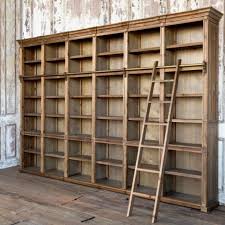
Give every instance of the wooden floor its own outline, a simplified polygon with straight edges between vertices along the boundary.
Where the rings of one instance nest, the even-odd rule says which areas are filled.
[[[124,224],[131,225],[141,225],[150,224],[150,216],[152,212],[153,202],[141,199],[137,199],[132,217],[126,218],[126,214],[128,202],[128,196],[111,192],[75,185],[40,177],[19,173],[17,167],[8,169],[0,170],[0,225],[77,225],[81,224],[104,225],[120,225]],[[161,204],[158,225],[208,225],[225,224],[225,207],[221,206],[209,214],[205,214],[196,210],[165,204]]]

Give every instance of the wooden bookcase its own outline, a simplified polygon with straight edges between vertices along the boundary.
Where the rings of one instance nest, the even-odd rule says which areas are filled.
[[[198,10],[115,24],[76,31],[28,39],[19,41],[20,45],[21,111],[21,171],[85,185],[116,191],[128,194],[130,191],[143,117],[145,112],[147,96],[153,63],[159,61],[157,79],[168,79],[167,83],[158,83],[154,94],[153,105],[150,115],[151,119],[158,120],[164,123],[168,112],[168,106],[154,101],[169,101],[171,89],[170,79],[172,79],[177,59],[182,59],[181,70],[175,104],[175,108],[164,182],[161,200],[165,202],[176,204],[208,211],[217,205],[217,90],[218,36],[218,24],[221,14],[213,8],[206,8]],[[138,181],[139,190],[149,192],[149,199],[153,199],[155,192],[157,173],[161,153],[159,146],[163,144],[164,128],[149,127],[147,133],[147,141],[154,143],[155,149],[144,149],[142,160],[143,168],[149,167],[153,169],[154,173],[139,172]]]

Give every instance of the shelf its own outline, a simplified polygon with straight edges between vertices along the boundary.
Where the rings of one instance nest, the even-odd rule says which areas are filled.
[[[170,175],[185,177],[197,179],[201,179],[201,172],[192,170],[180,169],[174,168],[176,169],[167,169],[165,172],[165,174]]]
[[[39,174],[40,172],[40,167],[31,166],[27,166],[23,168],[24,170],[31,173],[35,173]]]
[[[70,115],[69,117],[72,119],[92,119],[92,115]]]
[[[24,116],[27,117],[41,117],[41,113],[24,113]]]
[[[131,49],[130,48],[129,53],[136,54],[141,54],[155,52],[159,52],[160,51],[160,47],[152,47],[150,48],[143,48]]]
[[[157,165],[153,165],[141,163],[139,166],[137,171],[142,172],[154,173],[158,174],[159,172],[159,166]],[[128,165],[128,168],[133,170],[135,169],[135,165]]]
[[[90,175],[77,174],[69,176],[69,179],[80,181],[87,182],[91,182],[91,176]]]
[[[100,179],[96,179],[96,183],[101,184],[104,186],[110,186],[116,188],[121,188],[122,186],[122,182],[120,181],[110,179],[104,178]]]
[[[123,98],[123,95],[108,95],[100,94],[102,95],[97,95],[97,98]]]
[[[58,139],[59,138],[63,139],[64,137],[64,133],[62,132],[45,132],[44,136],[45,134],[45,137],[51,138],[55,138]]]
[[[60,170],[54,169],[48,169],[50,170],[46,170],[45,173],[46,175],[56,177],[64,177],[64,172]]]
[[[107,57],[116,56],[122,56],[123,55],[123,51],[117,51],[113,52],[102,52],[97,54],[97,56],[102,57],[104,57],[109,56]]]
[[[119,121],[123,121],[123,117],[121,116],[97,116],[96,119],[101,120],[110,120]]]
[[[60,57],[56,58],[48,58],[47,57],[46,62],[60,62],[65,61],[65,58],[63,57]]]
[[[78,96],[70,96],[71,99],[92,99],[92,96],[90,95],[82,95]]]
[[[68,139],[69,137],[69,140],[87,141],[90,141],[92,137],[90,136],[92,135],[82,134],[78,134],[74,135],[69,135]]]
[[[196,145],[192,144],[188,144],[178,143],[174,144],[170,143],[168,146],[168,150],[178,151],[183,152],[190,152],[200,154],[202,153],[202,149],[201,145],[195,144]]]
[[[23,131],[23,133],[22,131],[23,135],[32,136],[40,136],[41,135],[40,131]]]
[[[65,99],[65,97],[63,96],[45,96],[46,99]]]
[[[111,144],[123,144],[123,139],[118,137],[111,137],[107,136],[109,137],[96,137],[95,140],[96,143],[100,143]]]
[[[41,60],[28,60],[24,61],[24,64],[37,64],[41,63]]]
[[[99,164],[110,166],[121,167],[123,167],[123,163],[122,160],[110,159],[103,159],[99,160],[96,160],[96,163]]]
[[[177,44],[174,44],[166,46],[166,49],[171,50],[179,49],[188,48],[201,48],[203,47],[203,43],[201,42],[195,42],[191,43]]]
[[[87,155],[75,155],[73,156],[69,156],[69,159],[72,160],[83,161],[87,162],[91,162],[91,156]]]
[[[70,56],[70,59],[73,60],[74,58],[74,60],[78,59],[82,60],[83,59],[91,59],[92,57],[92,55],[79,55],[75,56]]]
[[[64,152],[55,152],[47,153],[46,151],[45,156],[49,157],[58,158],[64,159]]]
[[[54,118],[63,118],[66,116],[63,114],[46,114],[45,117]]]
[[[24,152],[27,153],[40,155],[41,154],[40,149],[24,149]]]
[[[25,99],[41,99],[41,96],[24,96]]]

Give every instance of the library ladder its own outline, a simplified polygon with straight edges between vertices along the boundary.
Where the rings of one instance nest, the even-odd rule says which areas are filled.
[[[156,192],[153,213],[152,219],[152,223],[155,223],[158,215],[159,203],[161,192],[164,176],[165,167],[167,155],[169,139],[169,134],[171,129],[173,109],[176,93],[180,68],[181,60],[178,60],[176,66],[174,77],[174,79],[170,80],[166,79],[162,80],[156,80],[158,62],[156,61],[153,68],[150,85],[149,91],[147,99],[147,106],[142,127],[139,143],[137,156],[135,168],[132,185],[128,207],[127,216],[130,216],[133,208],[134,196],[141,197],[145,197],[149,196],[143,193],[136,192],[137,186],[137,173],[141,171],[151,173],[157,173],[158,175],[157,187]],[[148,125],[155,126],[153,125],[160,126],[165,126],[164,142],[163,145],[158,146],[162,151],[160,163],[158,170],[146,168],[143,168],[139,165],[141,164],[142,152],[143,148],[155,148],[156,146],[151,145],[146,142],[145,145],[145,139],[147,127]],[[161,122],[149,121],[149,117],[153,94],[154,87],[156,82],[164,83],[169,82],[173,82],[172,89],[171,98],[169,102],[167,101],[160,102],[162,103],[169,104],[169,108],[167,120],[165,122]]]

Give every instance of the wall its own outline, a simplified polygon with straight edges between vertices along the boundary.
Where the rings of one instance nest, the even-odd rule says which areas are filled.
[[[154,16],[166,13],[171,13],[199,8],[203,7],[212,6],[224,13],[225,5],[224,0],[126,0],[13,0],[0,0],[0,43],[1,45],[0,58],[1,65],[0,70],[1,79],[0,83],[1,87],[0,108],[1,106],[0,117],[0,132],[1,136],[0,143],[1,154],[0,163],[0,168],[16,164],[18,156],[19,118],[18,112],[19,102],[18,92],[19,84],[17,66],[18,61],[16,60],[15,47],[16,47],[15,38],[26,38],[55,33],[117,22]],[[220,202],[225,203],[225,113],[224,109],[225,105],[224,80],[224,18],[222,18],[220,23],[219,50],[219,138],[219,182]]]

